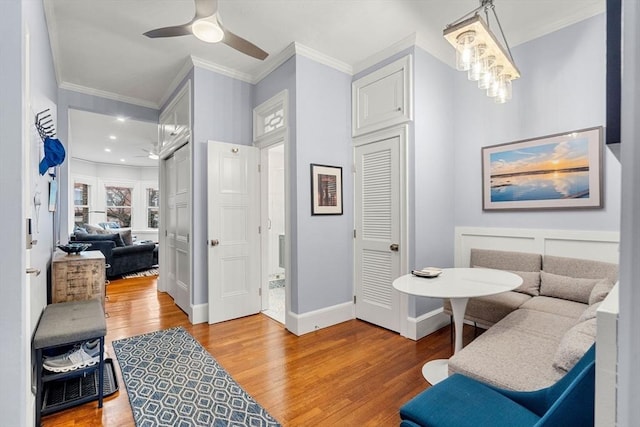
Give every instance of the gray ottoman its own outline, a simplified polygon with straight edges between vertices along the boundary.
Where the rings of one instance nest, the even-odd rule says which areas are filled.
[[[42,415],[96,399],[95,395],[80,398],[51,410],[44,408],[43,395],[44,386],[46,382],[85,375],[98,369],[98,407],[102,408],[103,398],[104,350],[104,339],[107,330],[103,307],[99,300],[85,300],[51,304],[45,308],[41,316],[33,338],[32,345],[35,352],[36,370],[36,426],[40,425]],[[99,338],[100,346],[100,358],[98,364],[62,373],[43,373],[43,350],[80,343]]]

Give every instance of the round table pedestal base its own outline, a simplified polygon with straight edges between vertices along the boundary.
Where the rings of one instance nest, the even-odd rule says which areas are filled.
[[[437,359],[428,362],[424,365],[422,369],[422,373],[425,379],[432,385],[434,385],[448,377],[448,359]]]

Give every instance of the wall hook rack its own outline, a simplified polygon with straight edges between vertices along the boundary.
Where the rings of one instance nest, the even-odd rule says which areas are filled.
[[[52,138],[56,135],[55,126],[53,123],[53,120],[50,113],[49,114],[50,109],[46,109],[35,114],[35,126],[37,130],[40,137],[43,141],[47,138]]]

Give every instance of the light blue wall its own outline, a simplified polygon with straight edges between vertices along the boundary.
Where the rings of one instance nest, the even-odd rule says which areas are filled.
[[[409,209],[410,269],[430,266],[453,267],[454,219],[454,203],[453,190],[455,177],[454,170],[454,145],[451,137],[457,117],[454,110],[454,100],[451,96],[453,88],[453,70],[448,66],[420,48],[416,47],[414,53],[414,130],[409,153],[409,171],[410,175],[409,196],[410,204]],[[415,303],[409,303],[409,315],[414,317],[443,306],[441,299],[415,298]]]
[[[296,59],[296,173],[290,177],[297,182],[297,200],[292,212],[297,218],[297,253],[298,257],[297,298],[297,313],[303,313],[351,301],[353,294],[353,256],[352,252],[353,204],[352,144],[350,134],[351,102],[350,98],[351,76],[297,54]],[[310,163],[343,167],[343,216],[311,216],[311,188]]]
[[[27,106],[29,119],[33,120],[32,112],[37,112],[49,109],[57,129],[57,89],[52,59],[42,5],[38,2],[23,2],[23,14],[30,38],[29,57],[29,97]],[[51,254],[55,250],[54,235],[60,217],[48,211],[49,184],[52,179],[48,174],[39,176],[38,165],[44,153],[42,140],[32,124],[30,124],[28,139],[30,155],[28,173],[30,181],[30,187],[27,194],[29,205],[26,215],[32,219],[33,239],[38,241],[30,251],[30,266],[46,272],[50,266]],[[31,306],[30,321],[30,331],[34,330],[42,310],[47,303],[47,275],[30,276],[29,297]],[[38,209],[32,202],[38,193],[42,205]]]
[[[14,201],[14,203],[3,203],[3,207],[0,211],[0,223],[10,226],[3,226],[3,244],[16,250],[3,251],[3,255],[0,259],[0,335],[0,355],[5,362],[0,365],[0,374],[4,384],[11,384],[11,387],[0,387],[0,410],[3,415],[3,421],[10,425],[21,426],[27,423],[25,418],[27,403],[26,399],[28,384],[25,373],[30,359],[30,352],[27,352],[29,337],[25,336],[25,325],[30,317],[26,304],[28,292],[25,285],[25,245],[23,221],[26,215],[24,208],[24,197],[22,176],[24,163],[22,137],[23,110],[22,91],[23,87],[22,68],[22,7],[21,1],[11,1],[3,3],[0,18],[0,99],[0,180],[0,196],[2,201]]]
[[[288,141],[289,161],[287,165],[291,178],[296,176],[298,167],[296,160],[297,147],[296,140],[297,105],[296,100],[296,58],[291,57],[254,86],[254,95],[253,104],[254,108],[285,89],[288,91]],[[290,214],[288,228],[290,232],[289,240],[291,259],[286,274],[290,282],[291,308],[292,312],[299,313],[298,304],[298,246],[297,233],[298,219],[292,210]],[[289,188],[290,202],[291,206],[297,206],[297,190],[298,182],[294,179],[290,179]]]
[[[455,79],[455,125],[453,135],[455,150],[455,225],[462,226],[594,230],[618,230],[620,225],[620,164],[608,149],[604,149],[604,209],[513,212],[482,212],[481,175],[481,147],[601,125],[605,124],[605,85],[604,14],[589,19],[516,47],[512,52],[523,77],[513,83],[513,100],[503,105],[496,104],[471,82],[467,81],[464,73],[457,72]]]
[[[194,67],[194,125],[193,132],[195,141],[202,142],[213,140],[237,144],[252,145],[252,85],[248,83],[201,68]]]
[[[353,224],[352,194],[352,150],[350,134],[350,76],[297,54],[256,84],[254,92],[254,108],[284,89],[288,89],[289,101],[288,145],[290,160],[287,166],[290,174],[289,190],[291,199],[290,222],[291,262],[287,273],[291,287],[291,311],[300,314],[350,301],[353,293],[352,274],[353,262],[351,245]],[[311,216],[310,181],[310,163],[326,164],[343,167],[343,216]]]
[[[4,362],[0,366],[0,377],[3,385],[12,385],[0,388],[0,411],[3,425],[32,425],[34,416],[32,411],[34,399],[31,393],[31,337],[42,309],[46,303],[47,270],[50,264],[53,236],[53,214],[49,213],[46,205],[49,177],[40,177],[37,171],[41,142],[33,126],[33,112],[48,108],[56,118],[56,84],[42,2],[12,0],[3,2],[0,17],[0,118],[0,198],[4,201],[0,213],[0,221],[3,225],[3,246],[13,250],[3,250],[0,264],[0,356]],[[30,261],[26,264],[25,235],[25,217],[35,218],[36,209],[32,202],[37,186],[41,194],[43,204],[39,210],[38,244],[29,251]],[[41,276],[31,276],[28,288],[24,271],[27,266],[42,270]],[[30,67],[30,76],[27,82],[24,64],[28,59]],[[27,151],[32,153],[25,169],[25,155]],[[22,176],[28,176],[32,182],[27,186]],[[27,138],[23,138],[23,127],[27,128]],[[22,97],[29,86],[28,98]],[[25,37],[29,33],[28,51]]]
[[[193,283],[192,304],[204,304],[208,303],[207,216],[207,140],[246,145],[252,145],[252,85],[196,66],[193,71],[192,139],[193,191],[193,267]]]

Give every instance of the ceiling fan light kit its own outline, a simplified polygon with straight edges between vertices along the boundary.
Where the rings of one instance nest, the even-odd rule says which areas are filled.
[[[195,36],[199,39],[205,42],[212,43],[216,43],[221,41],[224,37],[224,32],[218,23],[216,15],[209,16],[211,17],[196,20],[192,25],[192,31]]]
[[[456,69],[467,72],[469,80],[478,82],[478,87],[486,92],[487,96],[492,97],[496,103],[504,103],[512,98],[512,81],[520,77],[520,73],[513,59],[493,4],[493,0],[481,0],[481,5],[461,18],[446,26],[443,32],[444,37],[456,50]],[[490,29],[488,24],[489,16],[489,8],[492,11],[507,49],[505,49]],[[488,20],[484,21],[478,12],[483,9]],[[466,18],[472,14],[471,18]]]

